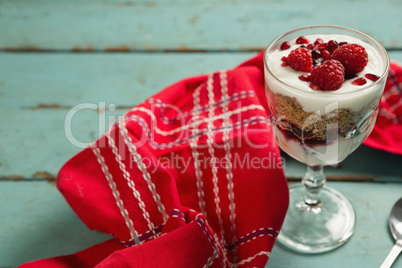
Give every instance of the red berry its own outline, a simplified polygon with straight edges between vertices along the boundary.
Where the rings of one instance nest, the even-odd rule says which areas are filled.
[[[357,79],[352,82],[353,86],[354,85],[360,86],[366,84],[367,81],[366,80],[364,77],[361,77]]]
[[[293,69],[297,71],[301,71],[305,72],[309,71],[312,67],[312,56],[308,49],[304,48],[296,48],[290,52],[287,58],[288,65]]]
[[[333,40],[329,40],[327,43],[328,49],[330,53],[332,53],[337,49],[339,45],[338,45],[337,41]]]
[[[290,44],[289,42],[285,41],[281,44],[280,49],[281,50],[285,50],[289,49],[291,45]]]
[[[327,44],[325,43],[321,43],[316,45],[315,44],[314,49],[323,50],[327,50]]]
[[[314,45],[310,43],[310,44],[307,45],[307,47],[309,50],[313,50],[314,49]]]
[[[298,78],[303,81],[310,81],[311,74],[309,73],[305,73],[301,75],[298,77]]]
[[[309,41],[305,36],[301,36],[296,39],[296,44],[308,44],[309,42]]]
[[[310,80],[312,84],[310,85],[313,89],[318,90],[327,91],[331,91],[339,89],[341,87],[344,80],[344,68],[340,62],[336,60],[328,60],[321,64],[316,66],[312,69],[311,74]]]
[[[380,77],[374,74],[368,73],[365,75],[365,79],[366,78],[373,81],[373,82],[377,81]]]
[[[362,71],[368,62],[368,55],[364,47],[358,44],[345,44],[339,47],[334,51],[331,58],[340,61],[345,68],[345,73],[357,73]]]
[[[282,64],[281,62],[281,66],[285,67],[288,66],[288,61],[286,56],[284,56],[281,58]]]
[[[323,59],[325,60],[329,60],[331,57],[331,55],[329,51],[327,50],[322,50],[320,51]]]
[[[317,59],[321,57],[322,56],[320,51],[318,50],[314,50],[311,52],[312,56],[313,59]]]
[[[314,43],[314,45],[316,45],[324,43],[323,39],[319,38],[317,38]]]

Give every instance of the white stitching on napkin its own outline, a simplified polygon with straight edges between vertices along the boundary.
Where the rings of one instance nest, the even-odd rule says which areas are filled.
[[[124,206],[124,204],[121,198],[120,199],[120,194],[117,188],[112,176],[109,171],[104,159],[104,158],[101,154],[100,150],[93,142],[90,146],[95,155],[108,182],[109,186],[111,189],[117,205],[121,213],[130,232],[131,238],[131,239],[135,241],[136,245],[141,243],[138,237],[138,232],[134,229],[134,225],[132,221],[129,217],[128,212]]]
[[[229,131],[226,129],[229,125],[228,118],[227,113],[228,115],[228,103],[224,103],[226,104],[222,108],[222,114],[224,115],[224,119],[223,126],[225,130],[223,132],[223,138],[225,153],[226,164],[227,162],[226,168],[227,172],[226,177],[228,181],[227,187],[228,191],[228,197],[230,202],[229,206],[231,226],[232,238],[232,243],[236,242],[236,227],[235,220],[236,216],[235,211],[234,192],[234,188],[232,168],[232,162],[230,149],[231,147],[229,143]],[[223,70],[220,74],[220,78],[222,95],[222,99],[229,99],[228,92],[227,73]],[[237,263],[237,248],[234,251],[234,262]]]
[[[190,146],[192,150],[192,154],[194,161],[194,163],[196,179],[197,195],[199,200],[199,204],[200,210],[202,214],[204,217],[208,217],[207,216],[205,208],[205,194],[203,190],[202,172],[200,168],[200,163],[198,159],[197,145],[199,136],[195,136],[196,132],[196,131],[195,127],[192,131],[192,136],[195,138],[190,138],[189,141]],[[200,92],[202,85],[198,86],[193,93],[193,97],[194,109],[196,109],[199,107],[200,97]],[[194,120],[198,117],[198,113],[194,113],[192,119]]]
[[[222,244],[226,244],[225,239],[225,231],[223,225],[222,213],[220,205],[219,187],[218,182],[218,178],[217,173],[218,169],[215,163],[215,151],[212,145],[213,141],[212,136],[213,138],[214,130],[213,132],[214,127],[213,123],[214,123],[213,119],[214,115],[214,106],[215,100],[214,102],[213,73],[208,78],[207,83],[208,101],[208,105],[210,108],[208,111],[208,126],[207,139],[208,151],[211,157],[212,175],[213,189],[215,206],[216,206],[215,210],[219,225],[220,233]]]
[[[148,185],[148,189],[151,191],[153,198],[156,203],[158,207],[158,209],[161,213],[165,222],[167,221],[168,217],[164,206],[162,202],[161,201],[160,195],[157,193],[155,184],[153,182],[150,175],[145,166],[142,160],[142,158],[140,154],[139,155],[135,146],[132,141],[131,137],[128,134],[127,128],[125,126],[125,120],[121,122],[120,122],[119,126],[121,135],[124,137],[124,141],[128,148],[134,160],[137,164],[137,166],[142,173],[143,175],[144,180],[146,181]]]
[[[119,153],[114,140],[110,135],[111,129],[105,133],[105,134],[108,140],[109,145],[112,149],[113,154],[115,155],[115,159],[119,165],[120,170],[123,172],[123,176],[127,183],[127,184],[132,191],[134,198],[137,200],[143,216],[147,223],[149,230],[153,232],[154,236],[157,237],[154,224],[151,222],[150,217],[148,212],[145,208],[145,204],[142,199],[140,193],[135,187],[135,185],[134,180],[130,179],[130,175],[126,169],[125,165],[122,161],[122,159]]]

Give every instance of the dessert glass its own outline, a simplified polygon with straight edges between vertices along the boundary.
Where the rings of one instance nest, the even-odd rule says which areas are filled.
[[[387,52],[377,41],[366,35],[351,29],[334,26],[312,26],[295,29],[280,36],[273,41],[265,51],[264,60],[265,86],[272,125],[278,145],[286,153],[297,160],[307,165],[307,171],[300,184],[294,184],[289,187],[290,199],[288,211],[278,239],[280,243],[298,252],[313,253],[319,253],[331,250],[345,243],[353,234],[355,222],[355,212],[350,202],[339,192],[326,186],[326,180],[322,167],[338,164],[357,148],[372,131],[377,116],[379,102],[384,89],[389,67],[389,60]],[[340,35],[358,39],[376,52],[376,64],[379,68],[379,80],[346,92],[338,91],[302,90],[284,82],[272,72],[273,53],[279,50],[282,42],[293,40],[301,36],[318,35]]]

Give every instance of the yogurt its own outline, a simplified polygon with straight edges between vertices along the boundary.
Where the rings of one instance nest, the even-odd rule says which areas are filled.
[[[298,77],[303,73],[294,70],[288,66],[285,67],[281,66],[282,61],[282,57],[286,56],[294,49],[301,46],[295,43],[296,39],[288,41],[292,46],[286,50],[277,49],[268,53],[265,57],[266,63],[270,71],[265,73],[265,78],[270,89],[274,92],[282,92],[288,96],[297,98],[300,103],[305,109],[305,112],[316,111],[333,102],[338,102],[338,108],[350,108],[357,111],[368,104],[375,98],[381,95],[384,87],[380,83],[376,83],[368,79],[366,84],[362,86],[357,86],[352,84],[354,79],[349,79],[344,81],[341,88],[335,91],[320,91],[314,90],[309,86],[309,82],[302,81]],[[312,42],[318,38],[323,39],[325,43],[331,40],[336,40],[339,44],[340,42],[355,43],[361,45],[365,48],[368,54],[368,63],[362,72],[356,74],[358,78],[367,73],[383,76],[385,68],[385,62],[379,51],[369,44],[357,38],[343,35],[309,35],[305,37]]]

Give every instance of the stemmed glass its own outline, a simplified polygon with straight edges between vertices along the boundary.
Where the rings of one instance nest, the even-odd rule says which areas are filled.
[[[314,26],[295,29],[280,36],[272,42],[266,50],[264,57],[265,81],[268,105],[275,135],[278,144],[282,150],[295,159],[307,165],[307,171],[300,184],[294,184],[289,187],[290,199],[288,211],[278,239],[280,243],[298,252],[313,253],[325,252],[344,244],[353,234],[356,216],[352,205],[341,193],[334,189],[327,187],[323,167],[338,164],[357,148],[372,131],[377,116],[379,102],[384,89],[389,66],[389,59],[386,51],[377,41],[366,35],[351,29],[334,26]],[[279,50],[284,41],[294,40],[301,36],[307,37],[312,35],[341,35],[359,39],[375,51],[377,56],[373,59],[369,57],[379,69],[378,80],[374,82],[359,86],[356,90],[342,91],[322,91],[301,89],[283,81],[273,71],[273,64],[282,64],[273,61],[273,53]]]

